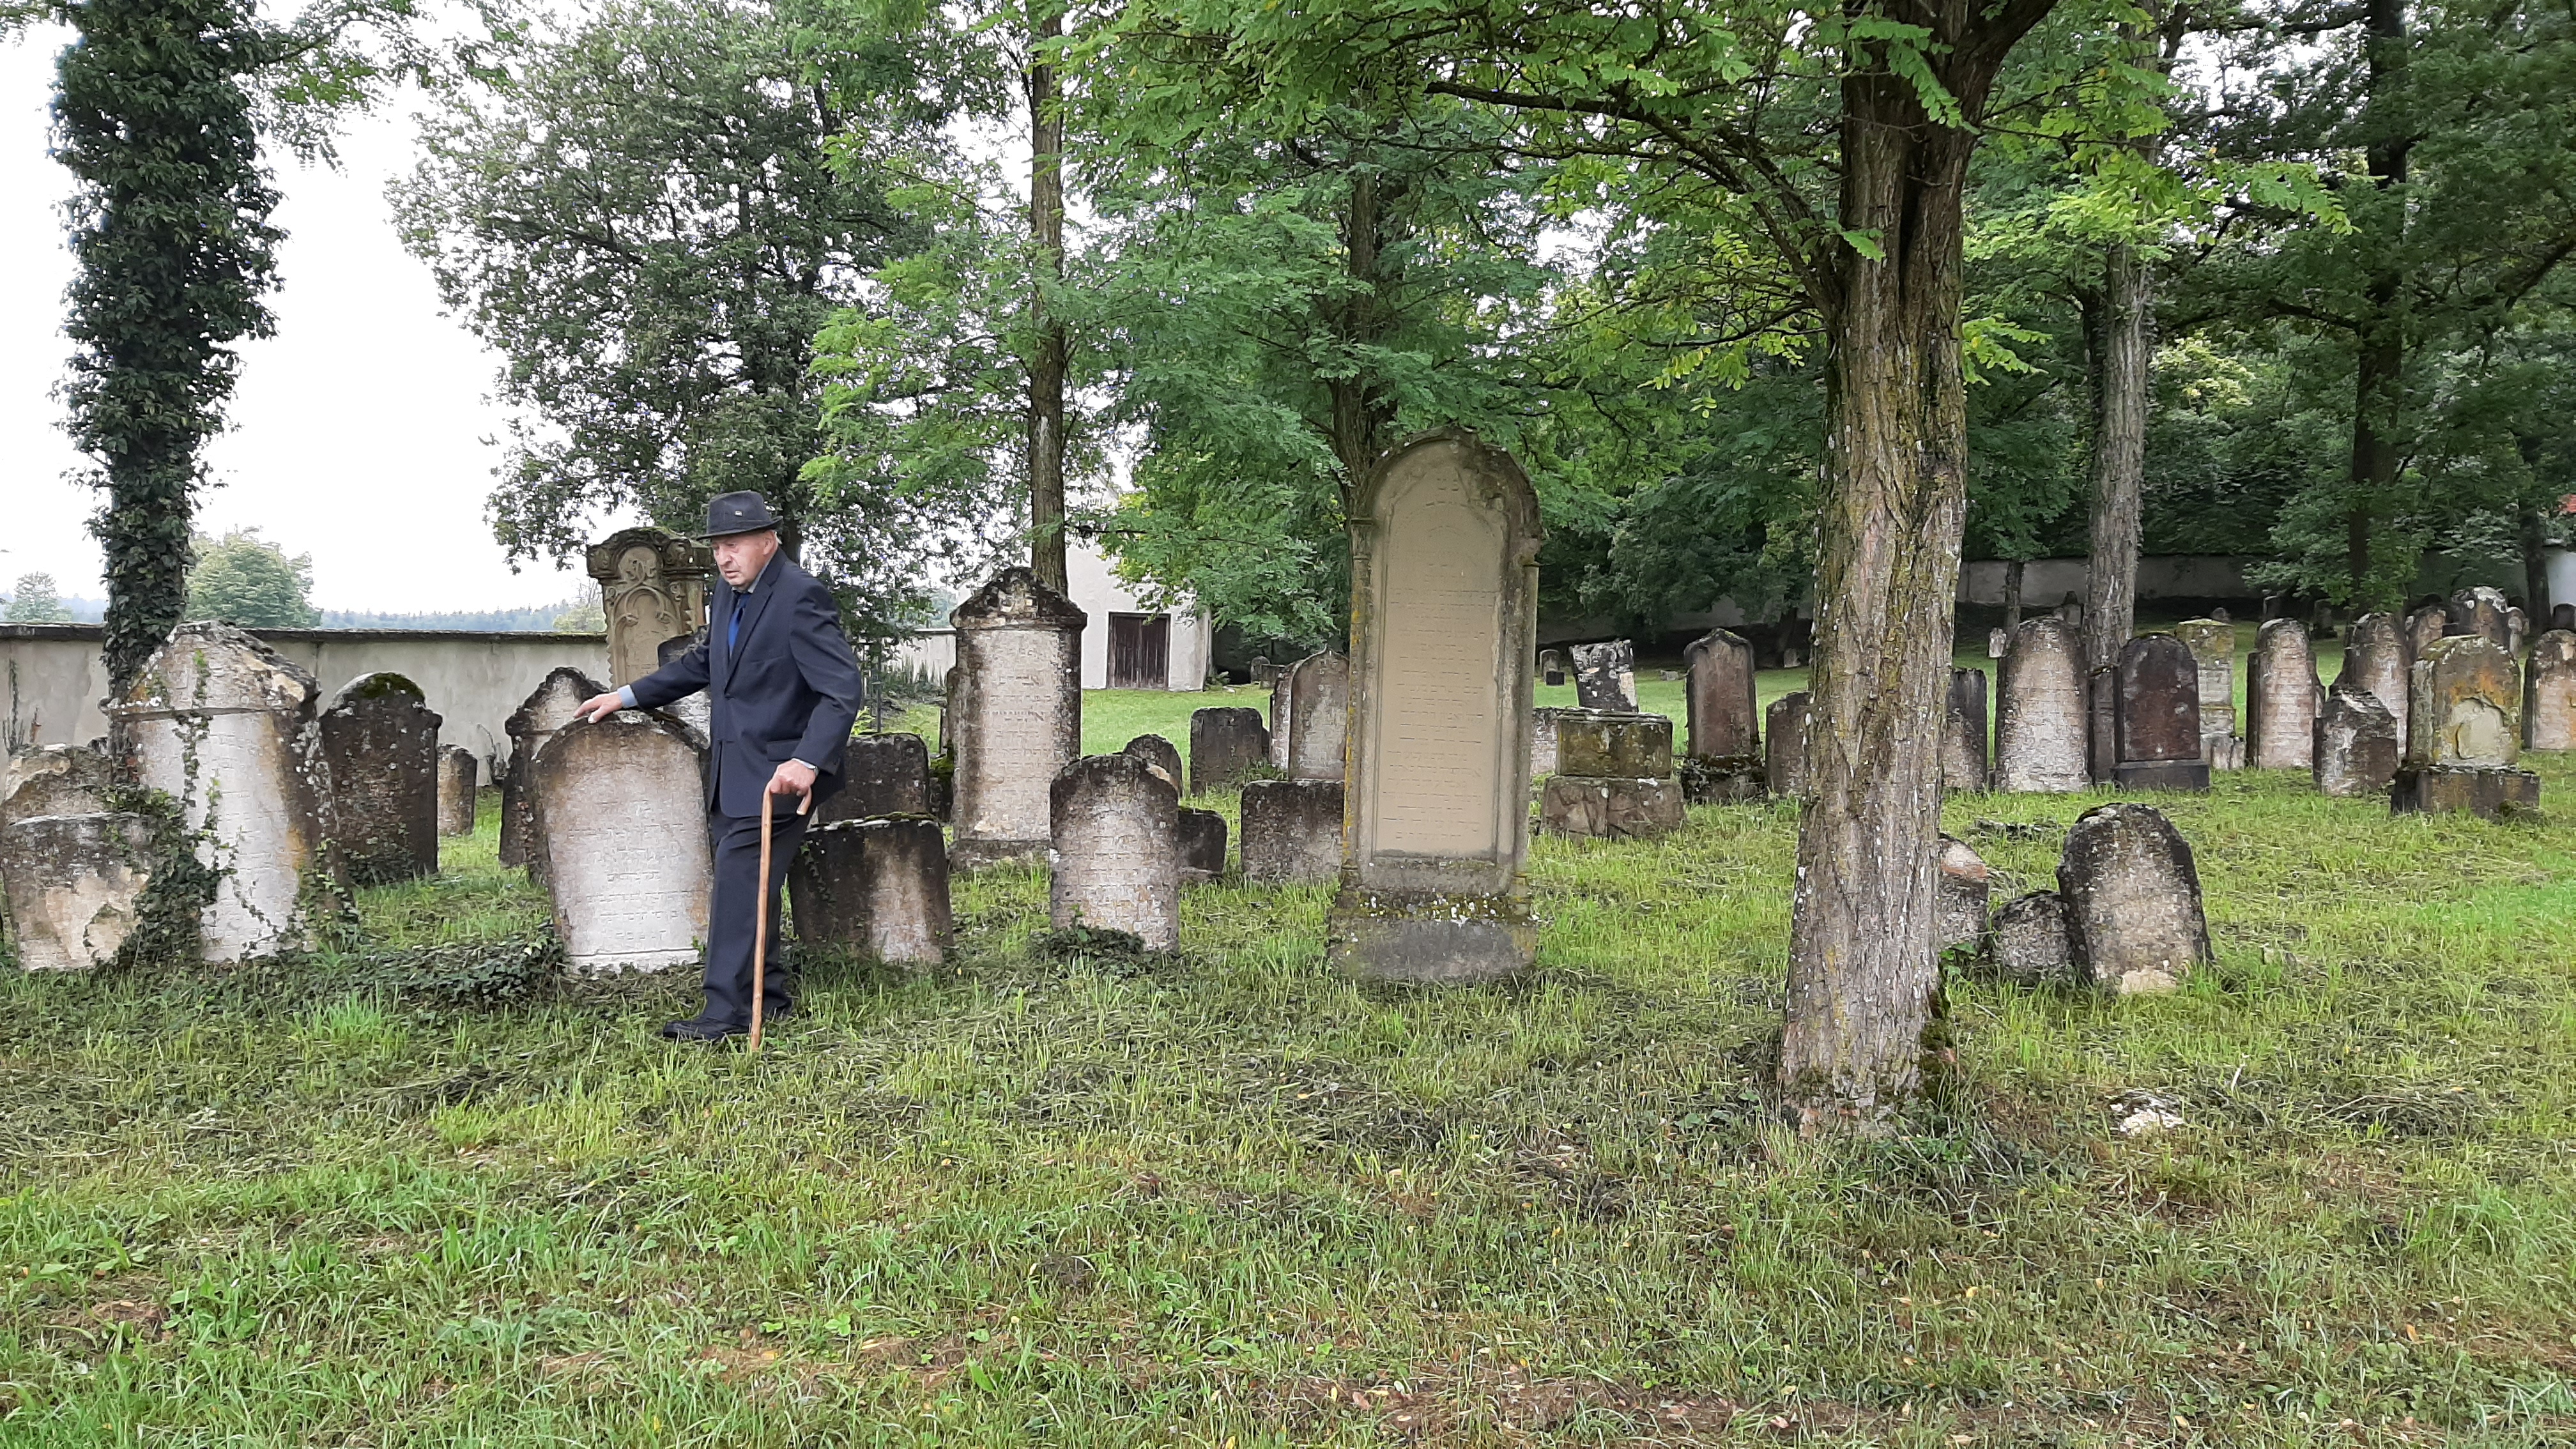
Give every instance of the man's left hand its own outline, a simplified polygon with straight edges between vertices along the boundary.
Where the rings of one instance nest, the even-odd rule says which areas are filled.
[[[766,793],[770,795],[787,795],[801,798],[809,796],[817,776],[817,770],[798,761],[790,760],[779,765],[768,784]]]

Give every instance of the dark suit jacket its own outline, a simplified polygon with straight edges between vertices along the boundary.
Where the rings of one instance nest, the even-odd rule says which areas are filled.
[[[840,624],[838,607],[826,588],[782,552],[775,555],[754,587],[743,595],[739,641],[729,650],[726,641],[737,592],[717,576],[707,639],[629,686],[639,707],[658,708],[704,689],[711,698],[712,756],[706,782],[709,808],[725,816],[757,817],[763,788],[779,764],[795,758],[817,768],[816,804],[839,789],[847,741],[861,705],[864,682]]]

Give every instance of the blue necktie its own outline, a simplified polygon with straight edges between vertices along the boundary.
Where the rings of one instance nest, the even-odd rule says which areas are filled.
[[[731,657],[738,649],[741,615],[743,601],[741,596],[737,595],[731,612],[728,636],[728,653]]]

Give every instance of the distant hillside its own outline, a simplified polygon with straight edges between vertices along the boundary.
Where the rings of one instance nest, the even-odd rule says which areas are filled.
[[[557,620],[580,605],[569,601],[520,609],[409,613],[322,609],[320,627],[330,628],[400,630],[456,630],[502,632],[552,632]],[[590,630],[599,629],[595,602],[590,602]]]

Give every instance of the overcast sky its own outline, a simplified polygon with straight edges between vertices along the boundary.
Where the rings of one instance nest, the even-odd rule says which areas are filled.
[[[232,429],[209,449],[214,487],[201,496],[200,527],[215,532],[246,525],[314,563],[316,604],[326,608],[398,611],[501,608],[556,602],[590,586],[586,576],[535,565],[513,574],[483,519],[503,416],[484,401],[497,361],[457,324],[441,316],[427,270],[399,248],[384,195],[387,178],[408,170],[413,142],[407,111],[355,121],[343,139],[338,173],[276,159],[283,288],[271,297],[278,335],[243,345],[244,369],[230,409]],[[0,532],[0,585],[28,571],[53,572],[64,593],[103,598],[99,555],[84,526],[97,494],[64,479],[83,462],[67,443],[53,390],[64,372],[63,293],[71,275],[60,207],[70,178],[49,156],[50,70],[67,32],[46,29],[0,46],[0,339],[0,497],[9,515]]]

